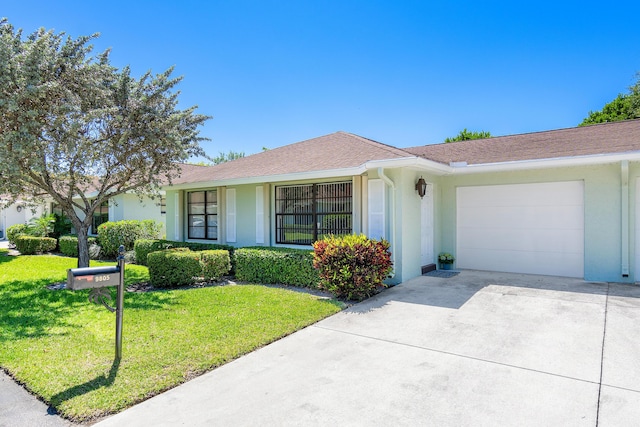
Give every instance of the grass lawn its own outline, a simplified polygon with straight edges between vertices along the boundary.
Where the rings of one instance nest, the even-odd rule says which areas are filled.
[[[114,363],[115,315],[103,307],[87,302],[88,291],[48,290],[46,285],[66,280],[66,269],[76,267],[76,259],[56,256],[8,256],[0,249],[0,365],[30,390],[58,409],[62,415],[76,421],[85,421],[119,411],[341,310],[340,303],[299,292],[256,285],[235,285],[165,291],[126,293],[124,302],[123,355],[119,364]],[[126,284],[149,280],[147,267],[126,265]],[[114,265],[107,262],[94,265]]]

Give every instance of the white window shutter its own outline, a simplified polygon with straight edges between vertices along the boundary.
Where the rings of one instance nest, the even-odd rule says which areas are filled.
[[[257,186],[256,189],[256,244],[264,244],[264,201],[263,186]]]
[[[368,237],[375,239],[385,238],[385,183],[380,179],[372,179],[368,181]]]
[[[236,242],[236,189],[227,189],[226,192],[226,241],[232,243]]]

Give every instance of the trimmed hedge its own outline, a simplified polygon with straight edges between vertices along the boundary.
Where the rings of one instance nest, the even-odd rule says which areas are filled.
[[[153,220],[125,220],[116,222],[106,222],[98,226],[98,240],[103,252],[103,257],[117,257],[119,245],[124,245],[126,251],[133,250],[135,241],[139,239],[153,239],[159,237],[162,228],[161,224]]]
[[[64,235],[66,236],[61,236],[58,240],[59,249],[61,253],[67,256],[72,257],[78,257],[78,240],[77,236],[69,235]],[[88,237],[88,242],[89,246],[96,244],[96,237]]]
[[[26,235],[28,226],[25,224],[15,224],[10,226],[6,230],[7,238],[10,243],[16,245],[16,238],[22,235]]]
[[[200,280],[216,280],[229,273],[230,265],[230,258],[227,250],[191,251],[187,248],[174,248],[148,253],[147,259],[151,284],[156,287],[173,287],[193,284]]]
[[[189,251],[164,250],[150,253],[147,258],[150,278],[150,283],[156,287],[171,287],[194,284],[202,271],[199,254]]]
[[[313,252],[308,250],[266,247],[250,247],[237,249],[234,253],[236,279],[240,281],[254,282],[268,284],[282,284],[313,288],[317,288],[319,280],[318,272],[313,267]]]
[[[46,252],[50,252],[56,249],[57,243],[56,239],[47,237],[37,237],[25,235],[19,235],[15,240],[16,249],[23,255],[31,255]]]
[[[228,274],[231,269],[230,255],[228,250],[207,250],[199,252],[203,278],[206,281],[217,280],[221,279],[224,275]]]
[[[147,255],[152,252],[174,248],[188,248],[193,251],[216,250],[224,250],[228,251],[231,259],[232,268],[231,271],[233,271],[234,263],[233,255],[235,248],[232,246],[220,244],[212,244],[188,242],[179,242],[166,240],[152,239],[137,239],[134,244],[134,249],[136,257],[136,262],[141,265],[147,265]]]
[[[313,265],[319,271],[320,279],[320,288],[329,291],[336,297],[351,300],[362,300],[371,296],[377,292],[378,287],[384,286],[383,281],[388,278],[392,270],[392,265],[389,242],[383,240],[379,241],[368,238],[364,235],[348,235],[343,237],[329,236],[314,243],[314,256]]]

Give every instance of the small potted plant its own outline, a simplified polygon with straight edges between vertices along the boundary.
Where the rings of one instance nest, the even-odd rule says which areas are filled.
[[[443,252],[438,255],[438,260],[442,269],[445,270],[451,270],[452,268],[452,264],[454,263],[455,259],[453,255],[449,253]]]

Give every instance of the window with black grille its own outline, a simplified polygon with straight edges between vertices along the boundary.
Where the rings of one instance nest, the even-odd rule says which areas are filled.
[[[187,193],[188,239],[200,239],[217,240],[218,236],[218,217],[217,190],[210,190],[208,191],[197,191]]]
[[[352,182],[339,182],[337,183],[329,183],[280,186],[276,187],[276,243],[290,244],[309,245],[326,235],[343,235],[352,233]]]

